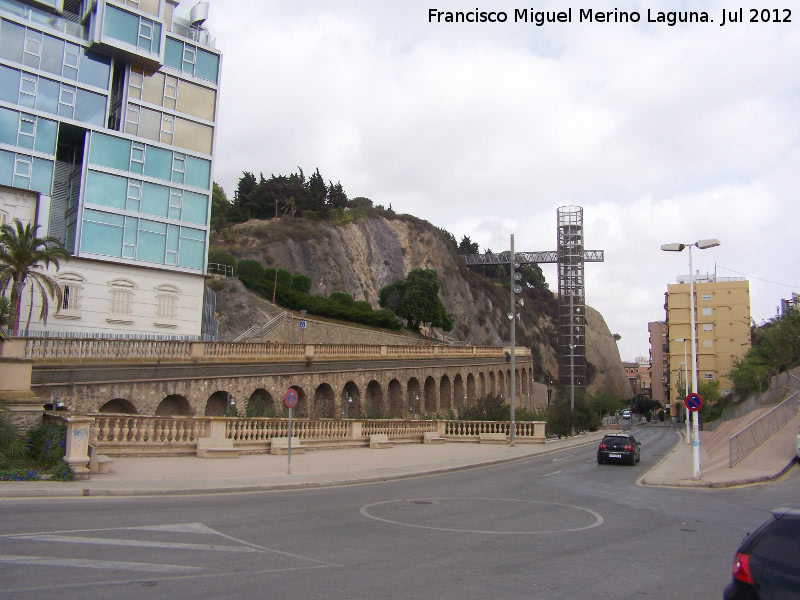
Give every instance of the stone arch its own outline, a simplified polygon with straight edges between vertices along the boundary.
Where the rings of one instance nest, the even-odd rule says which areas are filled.
[[[467,376],[467,384],[466,389],[467,399],[466,403],[469,407],[476,403],[476,382],[475,377],[471,372]]]
[[[335,393],[332,387],[327,383],[321,383],[316,389],[314,395],[314,418],[327,418],[334,419],[336,409],[335,402]]]
[[[420,396],[421,388],[418,378],[413,377],[409,379],[407,386],[407,397],[409,412],[412,419],[415,419],[417,414],[422,413],[421,394]]]
[[[114,398],[100,407],[99,412],[104,413],[129,414],[134,415],[139,413],[132,403],[126,399],[120,398]]]
[[[276,414],[275,402],[271,394],[266,390],[262,388],[257,388],[250,396],[245,405],[245,413],[247,417],[274,417]]]
[[[479,372],[479,389],[477,397],[481,398],[485,398],[487,394],[487,387],[486,376],[484,372]]]
[[[340,399],[340,408],[338,412],[337,418],[346,418],[351,419],[358,418],[362,414],[361,393],[357,385],[352,381],[348,381],[344,387]]]
[[[207,416],[226,416],[228,410],[229,404],[233,398],[229,392],[225,391],[215,391],[208,399],[205,406],[204,415]]]
[[[493,395],[497,395],[496,377],[494,371],[489,371],[488,376],[488,387],[487,392],[484,396]]]
[[[383,392],[379,383],[375,380],[371,380],[368,384],[366,390],[366,406],[368,411],[367,418],[378,418],[382,415],[383,407]]]
[[[428,376],[425,381],[424,386],[424,397],[423,404],[425,413],[436,413],[437,409],[437,396],[436,381],[432,376]]]
[[[441,410],[447,410],[452,408],[452,388],[450,379],[447,375],[443,375],[440,381],[439,388],[439,404]]]
[[[388,389],[389,412],[390,412],[392,418],[405,418],[403,400],[402,386],[397,379],[393,379],[389,382]]]
[[[159,404],[155,412],[155,416],[191,416],[193,413],[191,406],[187,399],[183,396],[176,394],[171,394],[164,398]]]
[[[497,395],[506,398],[505,389],[506,372],[502,369],[498,371],[497,388]]]
[[[462,375],[459,373],[454,377],[453,384],[453,401],[456,407],[466,406],[467,404],[466,392]]]

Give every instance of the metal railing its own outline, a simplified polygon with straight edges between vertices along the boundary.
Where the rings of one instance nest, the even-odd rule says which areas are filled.
[[[758,419],[729,438],[729,467],[733,467],[775,433],[798,413],[798,391],[794,391],[792,395],[776,407]]]
[[[209,274],[217,274],[222,275],[226,277],[233,277],[234,273],[234,268],[230,265],[218,263],[208,263],[207,270]]]
[[[243,342],[247,342],[257,337],[262,337],[273,330],[285,321],[288,315],[288,312],[284,311],[266,323],[254,325],[234,339],[235,343]]]

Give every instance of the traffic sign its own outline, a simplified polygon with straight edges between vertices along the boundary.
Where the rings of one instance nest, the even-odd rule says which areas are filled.
[[[285,404],[289,409],[294,408],[297,404],[299,399],[297,392],[293,389],[289,389],[285,394],[284,400]]]
[[[301,329],[305,329],[307,326],[307,322],[305,321],[299,321],[299,328]]]
[[[702,398],[699,394],[695,393],[691,393],[685,398],[685,403],[688,410],[693,411],[699,411],[703,404]]]

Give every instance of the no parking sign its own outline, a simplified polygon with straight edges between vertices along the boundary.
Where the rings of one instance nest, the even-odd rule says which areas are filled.
[[[691,393],[685,398],[685,403],[688,410],[695,412],[700,410],[703,404],[702,398],[699,394],[695,393]]]

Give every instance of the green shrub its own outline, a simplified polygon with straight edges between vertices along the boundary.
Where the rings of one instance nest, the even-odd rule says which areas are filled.
[[[245,285],[250,286],[261,280],[264,276],[264,268],[258,261],[250,259],[244,259],[238,262],[237,269],[238,277]]]

